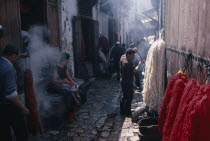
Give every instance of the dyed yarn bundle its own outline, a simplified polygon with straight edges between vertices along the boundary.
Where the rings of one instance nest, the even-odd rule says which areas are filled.
[[[162,101],[164,92],[165,78],[165,42],[161,39],[154,42],[149,50],[147,57],[147,59],[145,65],[145,77],[144,82],[143,97],[146,104],[150,109],[157,111],[159,112]]]
[[[210,84],[203,85],[199,85],[197,81],[193,79],[189,79],[185,76],[183,74],[177,73],[171,79],[166,89],[163,101],[161,108],[158,124],[160,132],[162,136],[162,141],[205,141],[210,141],[210,136],[209,138],[208,132],[210,129],[210,120],[209,122],[210,115],[210,111],[208,110],[210,107]]]

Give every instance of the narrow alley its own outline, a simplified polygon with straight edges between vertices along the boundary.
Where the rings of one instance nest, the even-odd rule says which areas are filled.
[[[77,113],[78,117],[77,121],[73,122],[74,123],[64,125],[60,130],[54,130],[44,133],[42,137],[41,136],[42,141],[101,141],[128,141],[130,140],[135,141],[139,140],[138,134],[139,128],[137,123],[132,123],[131,118],[125,118],[120,115],[119,104],[121,93],[121,89],[118,81],[112,80],[95,80],[91,85],[88,91],[87,96],[87,102],[83,105],[81,107]],[[142,96],[138,91],[136,91],[134,97],[132,105],[132,111],[134,112],[137,107],[143,107]]]
[[[210,141],[209,133],[210,129],[210,33],[210,0],[0,0],[0,141]]]

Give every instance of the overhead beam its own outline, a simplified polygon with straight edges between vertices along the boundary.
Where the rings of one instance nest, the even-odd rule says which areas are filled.
[[[103,7],[107,5],[107,3],[108,5],[111,0],[109,0],[105,2],[101,7]]]

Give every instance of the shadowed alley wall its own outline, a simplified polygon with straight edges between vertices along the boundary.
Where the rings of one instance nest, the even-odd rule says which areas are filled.
[[[167,47],[169,47],[177,49],[188,52],[189,51],[196,55],[198,55],[202,57],[209,58],[210,52],[209,47],[210,49],[210,24],[207,23],[210,21],[210,1],[208,0],[164,0],[163,5],[164,3],[165,9],[165,23],[166,39]],[[168,62],[168,69],[169,77],[175,73],[182,67],[184,62],[184,58],[173,53],[167,52]]]

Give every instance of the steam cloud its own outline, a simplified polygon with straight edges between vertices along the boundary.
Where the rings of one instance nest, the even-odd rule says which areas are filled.
[[[47,94],[46,87],[47,85],[50,81],[49,74],[53,72],[52,64],[56,64],[59,56],[59,52],[58,48],[50,46],[45,40],[46,38],[46,30],[45,26],[33,26],[29,31],[30,40],[29,42],[28,49],[30,56],[30,69],[32,70],[33,74],[34,83],[34,87],[39,105],[41,116],[46,116],[53,113],[49,113],[55,111],[50,110],[51,106],[49,95],[47,98]]]

